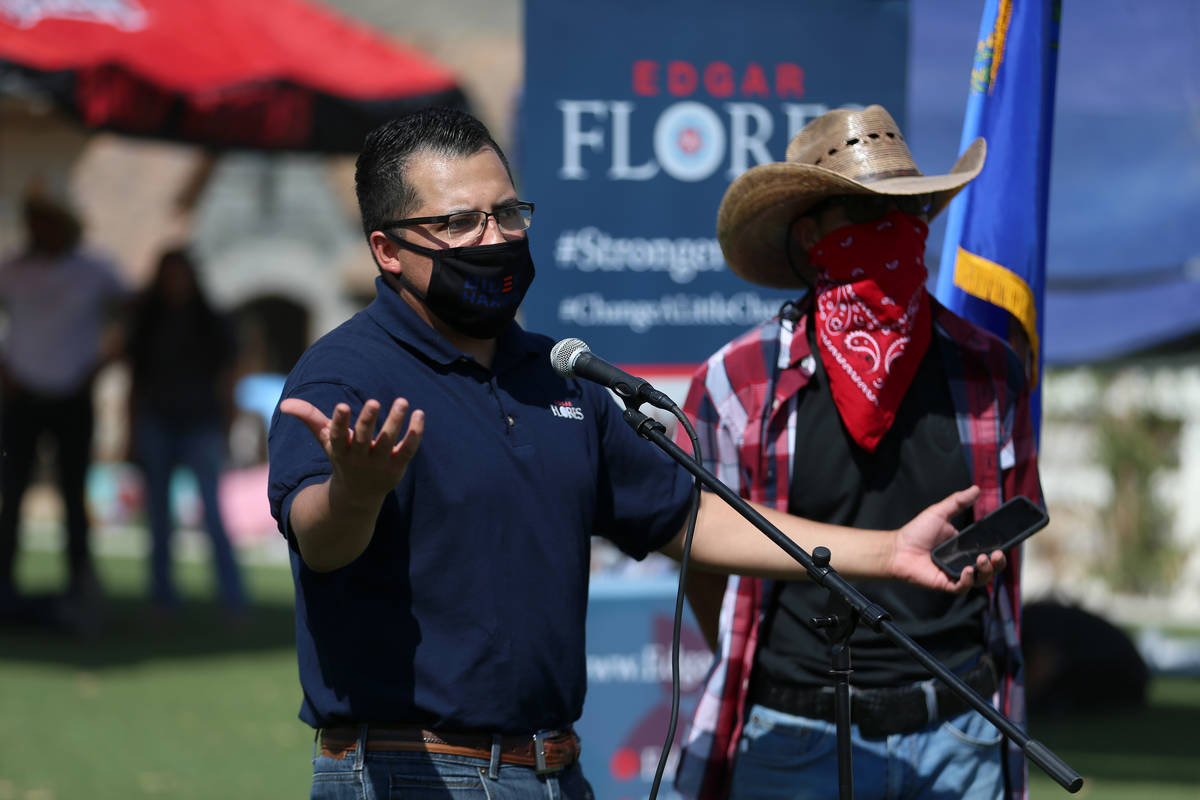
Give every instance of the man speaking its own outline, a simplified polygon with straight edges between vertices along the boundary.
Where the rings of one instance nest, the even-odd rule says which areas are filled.
[[[506,158],[482,124],[462,112],[434,108],[386,124],[370,134],[357,161],[356,186],[365,236],[380,272],[373,304],[316,342],[299,360],[285,386],[269,437],[271,509],[291,547],[303,720],[319,730],[311,793],[314,798],[378,796],[431,797],[590,798],[572,725],[582,712],[586,677],[584,639],[590,536],[603,535],[636,559],[654,550],[680,555],[693,484],[689,474],[630,430],[605,388],[593,382],[559,376],[548,360],[553,340],[524,331],[513,318],[535,274],[526,237],[535,206],[517,195]],[[952,582],[929,560],[930,547],[955,532],[948,519],[971,505],[978,493],[974,488],[954,493],[896,531],[846,531],[760,507],[761,513],[803,547],[830,546],[838,569],[848,574],[894,577],[947,591],[965,590],[1003,566],[1003,556],[983,557]],[[801,568],[727,505],[704,493],[691,555],[704,568],[800,579]]]

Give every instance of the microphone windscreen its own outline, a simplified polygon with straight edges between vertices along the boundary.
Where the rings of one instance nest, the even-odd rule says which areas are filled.
[[[576,354],[590,350],[587,344],[577,338],[565,338],[556,343],[552,349],[550,356],[552,366],[556,373],[565,378],[575,377],[573,367],[573,361]]]

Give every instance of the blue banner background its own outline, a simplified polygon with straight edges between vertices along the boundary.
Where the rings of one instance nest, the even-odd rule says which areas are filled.
[[[582,741],[581,764],[598,800],[627,800],[647,798],[667,734],[670,718],[672,629],[677,583],[675,576],[656,578],[619,578],[593,579],[589,597],[587,661],[588,669],[588,692],[583,716],[576,726]],[[660,800],[680,797],[672,788],[674,767],[712,657],[699,632],[689,609],[685,609],[680,646],[680,712],[670,760],[658,793]]]
[[[776,0],[737,5],[712,1],[637,3],[626,0],[588,7],[543,0],[529,0],[525,5],[526,82],[519,127],[519,167],[522,196],[537,203],[536,223],[529,236],[539,274],[522,310],[528,327],[555,337],[578,336],[611,362],[660,366],[695,365],[733,337],[774,314],[793,293],[762,289],[737,279],[724,265],[713,231],[721,197],[733,178],[752,165],[783,159],[788,139],[810,119],[837,105],[883,103],[903,127],[905,121],[909,4],[900,0],[849,0],[835,4],[798,4]]]

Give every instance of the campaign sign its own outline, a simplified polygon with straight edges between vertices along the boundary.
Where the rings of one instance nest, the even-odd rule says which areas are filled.
[[[626,365],[675,368],[698,364],[728,340],[777,313],[781,303],[800,292],[765,289],[739,279],[728,270],[715,235],[716,214],[724,191],[735,177],[754,165],[784,160],[787,142],[808,122],[831,108],[881,103],[904,126],[909,4],[901,0],[849,0],[822,4],[769,0],[741,3],[704,0],[586,4],[528,0],[525,4],[526,79],[518,132],[517,167],[521,196],[537,204],[530,240],[538,275],[522,309],[527,327],[557,338],[576,336],[607,360]]]
[[[630,800],[648,797],[669,730],[672,690],[672,635],[677,579],[673,576],[660,578],[593,578],[589,596],[587,660],[588,689],[583,716],[576,726],[582,742],[581,766],[597,797],[606,800]],[[680,797],[671,786],[681,747],[713,657],[696,626],[689,609],[685,608],[680,641],[679,672],[681,698],[678,724],[658,794],[660,800]]]

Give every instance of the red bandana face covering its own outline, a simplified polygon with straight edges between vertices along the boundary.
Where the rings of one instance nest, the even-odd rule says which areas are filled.
[[[856,442],[868,452],[873,452],[894,421],[900,402],[912,381],[930,340],[930,303],[924,284],[927,274],[923,259],[928,227],[923,221],[894,209],[885,216],[871,222],[841,227],[817,242],[809,252],[810,261],[817,268],[815,321],[818,349],[829,380],[833,399],[845,426]]]

